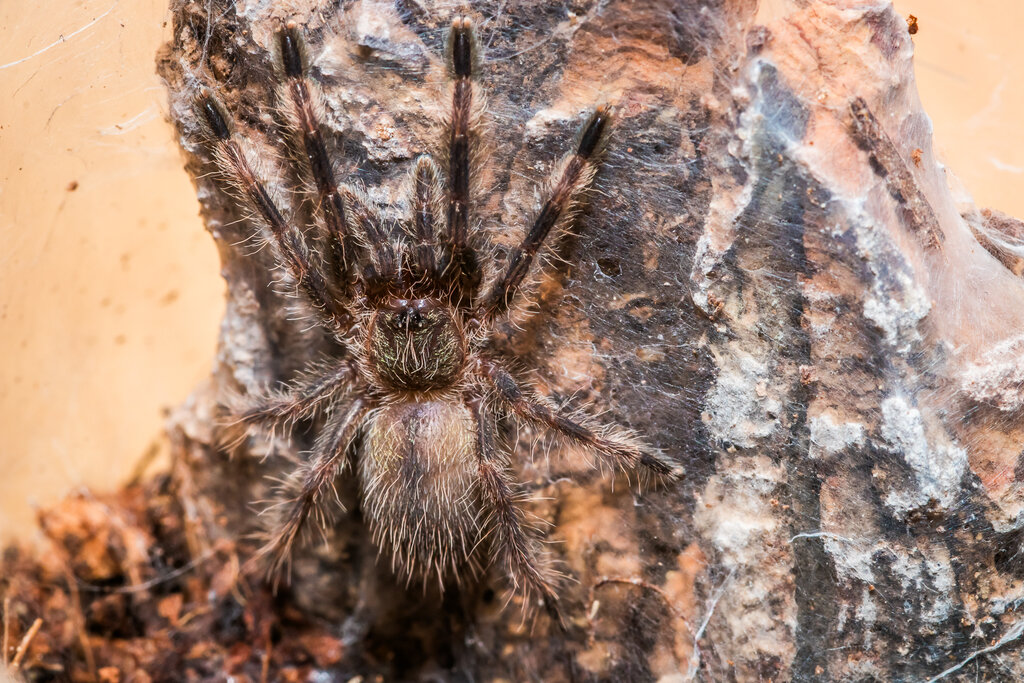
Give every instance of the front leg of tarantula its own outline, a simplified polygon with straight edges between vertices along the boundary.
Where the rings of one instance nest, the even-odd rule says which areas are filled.
[[[301,36],[296,24],[290,23],[278,32],[276,53],[278,72],[282,80],[278,95],[300,166],[315,188],[314,217],[321,230],[308,232],[290,225],[279,209],[258,173],[259,156],[244,143],[244,137],[234,130],[230,120],[209,90],[204,88],[196,104],[204,122],[210,145],[220,168],[242,201],[256,212],[268,228],[284,265],[324,326],[340,339],[354,321],[345,305],[350,301],[359,275],[354,267],[359,243],[351,229],[344,194],[340,189],[325,145],[322,118],[322,94],[308,75],[308,65]]]
[[[243,202],[253,208],[269,229],[284,265],[324,326],[339,337],[349,328],[351,315],[332,293],[328,282],[314,261],[314,254],[302,233],[287,222],[254,169],[254,154],[244,151],[223,112],[221,106],[208,91],[204,90],[197,105],[206,125],[214,155],[222,171]]]
[[[617,470],[634,471],[641,468],[657,475],[679,475],[679,468],[659,453],[645,444],[634,433],[622,428],[598,423],[589,416],[578,414],[571,417],[561,414],[545,399],[524,388],[503,365],[494,360],[483,358],[476,364],[476,372],[492,386],[498,398],[512,414],[528,422],[550,430],[594,454]]]
[[[347,225],[346,208],[324,141],[321,120],[323,116],[322,94],[315,82],[308,77],[308,62],[302,37],[295,23],[290,21],[278,34],[278,67],[284,79],[277,98],[282,102],[295,143],[295,147],[316,189],[316,203],[317,216],[323,223],[327,245],[326,256],[339,298],[350,299],[356,274],[352,266],[357,244]]]
[[[329,493],[335,496],[335,501],[338,505],[334,483],[347,462],[346,453],[372,407],[366,399],[356,399],[344,409],[337,405],[316,442],[308,460],[284,483],[278,493],[278,501],[266,511],[274,516],[267,530],[267,540],[250,561],[252,568],[266,567],[268,576],[275,582],[279,580],[289,561],[294,544],[311,516],[316,517],[321,531],[328,527],[330,517],[326,501]]]
[[[493,546],[516,589],[522,588],[528,596],[538,596],[542,601],[546,610],[558,624],[562,624],[554,582],[539,562],[534,541],[530,537],[523,513],[517,503],[521,497],[510,471],[507,457],[498,446],[494,431],[494,417],[487,411],[483,398],[473,398],[467,402],[476,422],[477,430],[476,449],[480,488],[485,517],[485,527],[493,536]]]
[[[481,280],[481,270],[476,253],[470,241],[470,197],[472,186],[472,163],[479,144],[480,98],[472,81],[478,58],[477,42],[471,20],[466,17],[456,17],[451,24],[448,48],[449,68],[453,77],[451,109],[445,124],[446,136],[443,154],[446,165],[448,197],[447,230],[443,237],[442,273],[463,306],[470,306]]]
[[[548,197],[520,245],[509,254],[509,264],[505,273],[494,285],[477,313],[477,317],[489,321],[507,313],[514,304],[539,250],[552,231],[558,232],[568,230],[596,174],[606,131],[610,117],[609,110],[603,106],[597,108],[590,116],[578,137],[575,151],[565,159],[548,190]]]

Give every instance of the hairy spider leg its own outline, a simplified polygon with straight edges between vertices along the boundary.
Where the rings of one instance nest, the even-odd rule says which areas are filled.
[[[348,209],[347,215],[350,229],[361,237],[371,258],[362,265],[365,293],[371,305],[376,305],[388,295],[392,295],[405,288],[405,273],[402,267],[401,256],[404,251],[402,243],[392,244],[391,231],[382,226],[379,214],[371,208],[369,201],[360,191],[343,185],[340,190],[344,202]]]
[[[454,288],[456,300],[466,307],[471,305],[481,280],[480,264],[469,238],[470,198],[473,148],[478,137],[474,98],[473,72],[477,58],[477,45],[471,20],[466,17],[456,17],[452,23],[449,41],[449,65],[453,76],[451,112],[447,124],[447,145],[445,151],[447,166],[448,203],[444,271],[445,278]]]
[[[573,419],[560,414],[538,397],[529,395],[506,368],[496,361],[482,358],[476,371],[492,385],[499,399],[512,413],[528,422],[547,428],[603,458],[618,470],[627,471],[642,467],[658,475],[672,475],[675,471],[674,467],[658,454],[645,447],[640,441],[624,430],[617,430],[611,426],[594,424],[587,416],[577,416]]]
[[[494,534],[493,544],[514,584],[514,589],[524,588],[527,592],[540,597],[547,611],[557,623],[562,624],[554,583],[545,574],[538,561],[534,544],[528,536],[524,515],[516,502],[522,497],[517,491],[508,467],[507,459],[498,447],[495,439],[493,422],[480,398],[474,398],[467,403],[474,415],[477,428],[476,450],[481,496],[485,515],[485,528]]]
[[[353,263],[356,245],[353,237],[347,226],[346,209],[324,141],[321,122],[322,114],[322,96],[316,84],[308,78],[308,64],[301,35],[296,24],[290,21],[278,34],[279,67],[285,79],[278,98],[285,102],[289,122],[297,139],[303,161],[316,187],[316,206],[326,229],[327,259],[338,297],[349,300],[354,282]]]
[[[283,391],[275,391],[260,397],[246,409],[238,415],[237,420],[242,423],[269,426],[281,425],[289,427],[299,420],[309,418],[318,413],[327,404],[338,399],[338,394],[351,387],[353,382],[358,376],[358,370],[353,362],[348,360],[329,366],[313,365],[301,377],[286,386]]]
[[[610,114],[606,107],[598,107],[591,115],[579,135],[576,150],[562,163],[561,170],[532,226],[520,245],[511,252],[507,271],[493,287],[481,311],[482,317],[492,319],[505,313],[510,309],[541,245],[556,226],[567,229],[579,206],[580,200],[591,184],[598,168],[599,158]]]
[[[332,296],[325,278],[313,262],[314,257],[301,232],[290,225],[284,218],[233,135],[219,105],[210,93],[204,90],[198,102],[198,107],[207,126],[218,164],[245,202],[256,210],[268,227],[290,273],[309,302],[327,328],[339,336],[343,334],[351,321],[350,313]]]
[[[345,411],[339,407],[328,421],[322,433],[324,437],[317,440],[310,458],[296,472],[294,477],[285,486],[291,497],[284,500],[280,511],[274,510],[280,515],[270,527],[268,540],[251,559],[256,567],[266,562],[268,577],[275,582],[279,580],[290,559],[292,548],[310,516],[315,515],[320,519],[320,529],[327,529],[327,512],[324,506],[327,491],[335,492],[334,483],[346,464],[346,453],[372,407],[364,399],[355,399]]]
[[[418,158],[412,174],[412,189],[413,207],[411,265],[414,276],[436,291],[441,286],[438,266],[438,255],[436,251],[439,208],[442,202],[443,189],[440,176],[440,171],[435,162],[427,155]]]

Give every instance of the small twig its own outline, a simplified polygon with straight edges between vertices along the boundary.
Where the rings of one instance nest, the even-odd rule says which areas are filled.
[[[10,597],[5,595],[3,603],[3,628],[2,645],[3,653],[2,657],[4,666],[8,666],[9,662],[9,647],[10,619]]]
[[[141,481],[150,465],[158,458],[161,452],[161,441],[154,441],[149,446],[135,465],[129,478],[125,485],[127,487],[132,487],[138,485]]]
[[[897,203],[910,229],[923,237],[927,246],[941,250],[945,237],[934,211],[896,147],[862,97],[856,97],[850,103],[851,120],[849,125],[852,136],[859,147],[867,152],[873,170],[885,183],[890,194]]]
[[[676,608],[667,594],[659,587],[638,578],[612,577],[603,577],[590,586],[588,601],[590,607],[587,616],[589,626],[588,643],[592,644],[595,637],[595,629],[594,625],[600,605],[595,595],[597,590],[604,586],[613,584],[634,586],[654,593],[661,598],[672,618],[681,621],[686,630],[692,633],[692,629],[686,617]]]
[[[82,591],[93,593],[116,594],[131,594],[143,592],[163,583],[169,582],[193,570],[214,555],[216,551],[212,549],[202,556],[191,560],[181,567],[170,571],[166,573],[132,585],[113,588],[96,585],[74,576],[74,580]]]
[[[182,454],[172,459],[172,476],[177,488],[179,503],[182,509],[185,525],[185,536],[191,557],[195,558],[202,557],[211,548],[204,531],[198,504],[196,490],[188,465],[185,459],[189,450],[184,432],[179,428],[169,434],[172,446],[172,452]]]
[[[32,641],[39,630],[43,622],[42,618],[37,618],[33,623],[24,636],[18,646],[13,660],[11,664],[11,669],[17,671]]]
[[[94,656],[88,636],[84,614],[81,604],[81,596],[76,579],[72,571],[69,558],[62,552],[66,580],[71,594],[71,602],[75,625],[78,632],[80,642],[92,680],[99,681],[98,674]]]
[[[266,683],[269,679],[269,671],[273,644],[271,636],[271,625],[268,619],[264,626],[263,633],[264,646],[261,658],[261,683]]]
[[[265,649],[261,657],[261,677],[260,679],[261,683],[267,683],[269,678],[270,653],[269,649]],[[270,647],[269,643],[267,647]]]
[[[214,610],[208,606],[202,606],[183,615],[178,622],[179,629],[183,629],[189,622],[198,617],[208,614]]]
[[[604,577],[594,584],[592,589],[592,593],[603,586],[610,584],[631,585],[652,591],[661,597],[671,614],[685,623],[689,631],[689,624],[685,617],[676,609],[671,600],[662,589],[641,579],[633,578],[611,577]]]
[[[831,532],[819,531],[817,532],[804,532],[796,534],[789,539],[791,543],[796,540],[801,539],[814,539],[821,538],[844,542],[856,545],[862,542],[852,538],[845,537]]]

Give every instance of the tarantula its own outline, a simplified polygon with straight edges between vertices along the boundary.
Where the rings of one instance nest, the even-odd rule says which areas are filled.
[[[476,547],[486,539],[517,588],[539,597],[550,611],[556,611],[556,577],[538,558],[537,543],[525,523],[507,453],[497,437],[499,423],[511,417],[551,430],[621,469],[642,468],[661,475],[673,473],[674,466],[627,429],[599,424],[587,415],[561,413],[509,370],[492,347],[496,326],[521,304],[541,246],[569,228],[594,178],[610,124],[609,108],[601,106],[590,112],[571,152],[561,163],[547,189],[547,197],[520,244],[509,251],[503,271],[480,257],[487,240],[472,224],[474,165],[481,141],[482,100],[474,81],[479,51],[470,19],[458,17],[451,24],[447,59],[452,81],[450,110],[444,122],[439,164],[427,154],[416,159],[410,178],[411,217],[391,222],[355,187],[339,183],[325,145],[321,95],[310,71],[299,29],[291,22],[277,33],[278,96],[293,150],[309,181],[314,224],[297,228],[281,213],[256,171],[257,159],[240,141],[242,134],[207,88],[195,100],[215,160],[241,202],[262,221],[281,270],[295,285],[290,292],[306,302],[320,325],[346,352],[326,365],[313,367],[283,390],[260,396],[237,416],[242,423],[276,427],[315,417],[323,421],[314,448],[280,499],[279,514],[260,553],[275,576],[287,561],[292,547],[311,515],[321,515],[335,479],[345,470],[348,449],[360,438],[358,477],[363,511],[379,553],[391,556],[393,570],[406,581],[436,579],[442,587],[476,567]]]

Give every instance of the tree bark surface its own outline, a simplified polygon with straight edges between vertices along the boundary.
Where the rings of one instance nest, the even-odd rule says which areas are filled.
[[[356,485],[343,477],[338,490],[349,511],[327,530],[327,543],[301,546],[287,586],[275,594],[237,569],[252,550],[258,504],[310,445],[317,425],[271,444],[254,437],[228,449],[217,416],[229,395],[251,393],[293,378],[306,362],[337,350],[275,289],[272,256],[246,242],[255,228],[218,183],[193,110],[199,83],[212,89],[248,130],[283,198],[291,181],[279,169],[271,44],[281,21],[296,20],[307,37],[314,74],[324,89],[331,149],[342,178],[363,186],[382,205],[401,200],[406,175],[417,155],[434,149],[445,97],[444,39],[456,7],[424,0],[271,3],[172,2],[174,36],[158,66],[170,89],[170,107],[210,232],[220,248],[229,297],[213,376],[169,421],[176,462],[172,475],[147,485],[174,526],[161,537],[151,514],[131,517],[198,585],[177,578],[160,596],[183,594],[183,613],[204,608],[230,627],[172,625],[180,642],[206,642],[219,667],[253,679],[330,679],[439,680],[1021,680],[1024,588],[1022,479],[1024,310],[1020,222],[976,208],[934,155],[930,124],[916,95],[908,24],[885,2],[716,2],[600,0],[550,4],[509,0],[470,3],[485,51],[481,68],[492,146],[482,170],[488,190],[476,199],[478,217],[500,247],[514,244],[538,202],[534,190],[569,147],[583,108],[608,101],[618,114],[593,198],[561,254],[566,261],[543,279],[536,311],[506,343],[544,393],[604,411],[605,418],[630,427],[686,469],[683,479],[636,488],[625,479],[592,473],[584,454],[522,427],[514,444],[514,469],[536,498],[528,506],[571,580],[563,586],[564,631],[542,616],[527,621],[499,571],[444,597],[404,588],[379,560],[361,520]],[[111,563],[142,568],[126,585],[158,575],[150,559],[130,563],[124,550]],[[196,679],[212,678],[184,655],[173,661]]]

